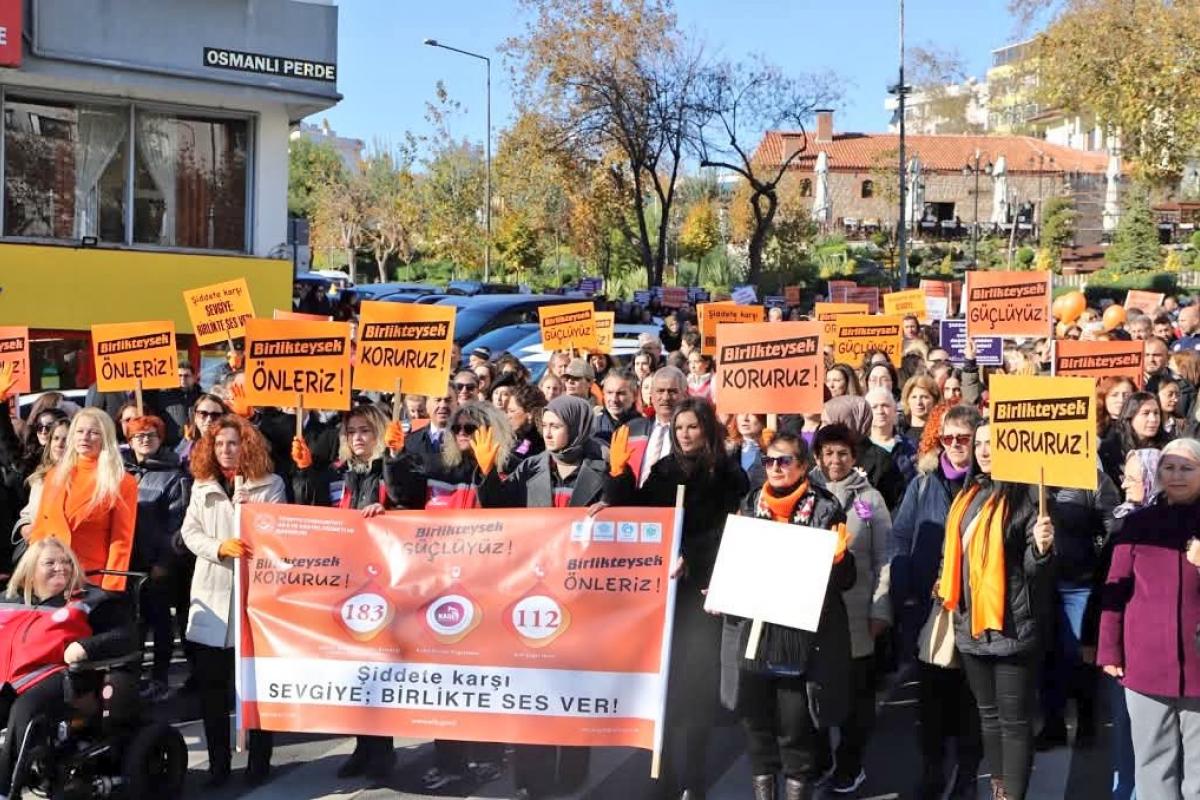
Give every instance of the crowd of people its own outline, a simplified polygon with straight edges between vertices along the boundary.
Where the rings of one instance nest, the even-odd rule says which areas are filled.
[[[1097,490],[1031,487],[991,479],[989,376],[1048,374],[1047,341],[1008,343],[1002,367],[979,367],[970,341],[959,364],[915,318],[907,318],[901,364],[876,351],[857,364],[828,363],[823,407],[794,415],[718,414],[712,402],[715,366],[687,309],[672,313],[628,362],[601,354],[554,353],[541,377],[507,353],[453,352],[454,370],[442,395],[392,397],[362,392],[348,412],[306,411],[298,426],[294,408],[251,408],[242,389],[241,354],[233,350],[221,382],[202,391],[184,364],[179,391],[146,394],[143,409],[124,396],[91,395],[92,406],[79,410],[54,393],[43,394],[24,422],[11,417],[12,372],[0,370],[0,502],[12,531],[10,601],[61,605],[86,592],[123,589],[119,575],[83,580],[92,570],[129,568],[149,574],[136,623],[153,644],[143,698],[163,700],[175,642],[181,640],[203,720],[212,786],[230,779],[229,699],[234,675],[233,563],[253,554],[236,532],[238,503],[292,503],[353,509],[368,517],[399,509],[675,506],[677,486],[684,485],[682,557],[671,569],[678,582],[661,796],[699,800],[708,787],[705,752],[713,726],[734,718],[744,728],[755,800],[812,798],[818,786],[851,797],[865,781],[864,754],[873,734],[877,691],[885,672],[909,670],[919,686],[920,781],[896,789],[916,798],[975,798],[979,773],[989,774],[991,798],[1026,798],[1034,752],[1067,745],[1072,705],[1076,748],[1095,740],[1099,703],[1112,718],[1113,798],[1200,798],[1200,402],[1200,306],[1172,302],[1159,312],[1108,325],[1091,309],[1064,336],[1144,339],[1145,371],[1140,379],[1098,379]],[[817,631],[766,624],[753,658],[746,657],[749,621],[706,614],[703,599],[730,514],[838,532],[838,546]],[[522,746],[513,749],[512,770],[523,797],[570,791],[587,779],[588,749]],[[439,741],[422,785],[438,791],[493,780],[504,770],[504,745]],[[58,655],[70,662],[135,645],[135,621],[95,612],[93,631]],[[386,779],[396,763],[388,737],[362,736],[338,775]],[[270,778],[272,735],[252,730],[246,779],[255,785]],[[41,684],[4,708],[11,724],[62,686]],[[0,797],[9,793],[12,736],[0,746]]]

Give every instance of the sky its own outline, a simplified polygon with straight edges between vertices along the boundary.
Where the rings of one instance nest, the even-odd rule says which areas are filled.
[[[525,20],[514,0],[339,0],[339,90],[345,97],[336,107],[307,120],[327,119],[339,135],[385,144],[402,140],[406,131],[429,132],[423,113],[439,79],[465,109],[451,124],[452,134],[481,142],[485,134],[485,69],[482,61],[421,44],[427,38],[492,57],[493,138],[514,117],[513,90],[499,46],[503,40],[522,31]],[[836,132],[885,132],[891,115],[883,109],[887,86],[895,83],[898,57],[897,1],[889,0],[675,0],[681,26],[704,42],[707,51],[734,61],[756,53],[792,74],[832,69],[849,85],[844,100],[835,117]],[[1007,0],[906,0],[906,34],[908,46],[936,46],[958,51],[970,73],[982,78],[990,62],[991,50],[1016,40],[1016,26],[1005,10]]]

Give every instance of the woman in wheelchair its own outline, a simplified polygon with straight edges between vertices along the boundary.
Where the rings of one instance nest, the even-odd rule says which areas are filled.
[[[88,661],[101,661],[127,655],[136,649],[132,618],[122,598],[86,583],[76,555],[58,539],[51,536],[32,543],[17,565],[0,606],[0,720],[6,730],[0,745],[0,800],[5,800],[10,792],[14,761],[30,723],[37,717],[63,711],[70,665]]]

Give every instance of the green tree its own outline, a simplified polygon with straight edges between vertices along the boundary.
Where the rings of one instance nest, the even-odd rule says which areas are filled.
[[[718,214],[714,203],[709,200],[702,200],[689,207],[680,232],[679,243],[680,254],[687,260],[699,262],[721,242]]]
[[[1145,187],[1135,186],[1126,196],[1120,220],[1111,246],[1106,253],[1107,266],[1117,272],[1131,272],[1157,269],[1161,262],[1161,250],[1155,221]]]
[[[1069,246],[1073,241],[1077,215],[1072,197],[1055,197],[1046,200],[1043,209],[1039,244],[1043,251],[1048,252],[1055,269],[1060,265],[1062,248]]]
[[[520,213],[509,213],[504,216],[496,233],[495,244],[502,263],[514,276],[517,282],[521,282],[523,272],[529,275],[536,273],[542,262],[544,253],[538,233]]]
[[[300,135],[289,143],[289,166],[288,211],[291,216],[311,218],[313,213],[314,195],[319,188],[330,183],[343,181],[346,177],[346,169],[336,150],[329,143],[315,143]]]
[[[363,170],[366,187],[366,202],[364,212],[364,242],[370,249],[375,260],[380,281],[387,281],[387,263],[394,257],[407,266],[415,255],[423,219],[423,206],[419,193],[419,187],[413,171],[413,157],[411,148],[386,149],[378,147],[364,160]]]

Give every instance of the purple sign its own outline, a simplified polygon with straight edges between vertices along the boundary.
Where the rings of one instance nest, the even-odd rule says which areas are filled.
[[[939,340],[942,348],[947,351],[953,364],[961,367],[965,360],[963,354],[966,341],[966,321],[962,319],[943,320],[939,324]],[[1003,337],[975,337],[976,361],[978,366],[999,366],[1003,364]]]

